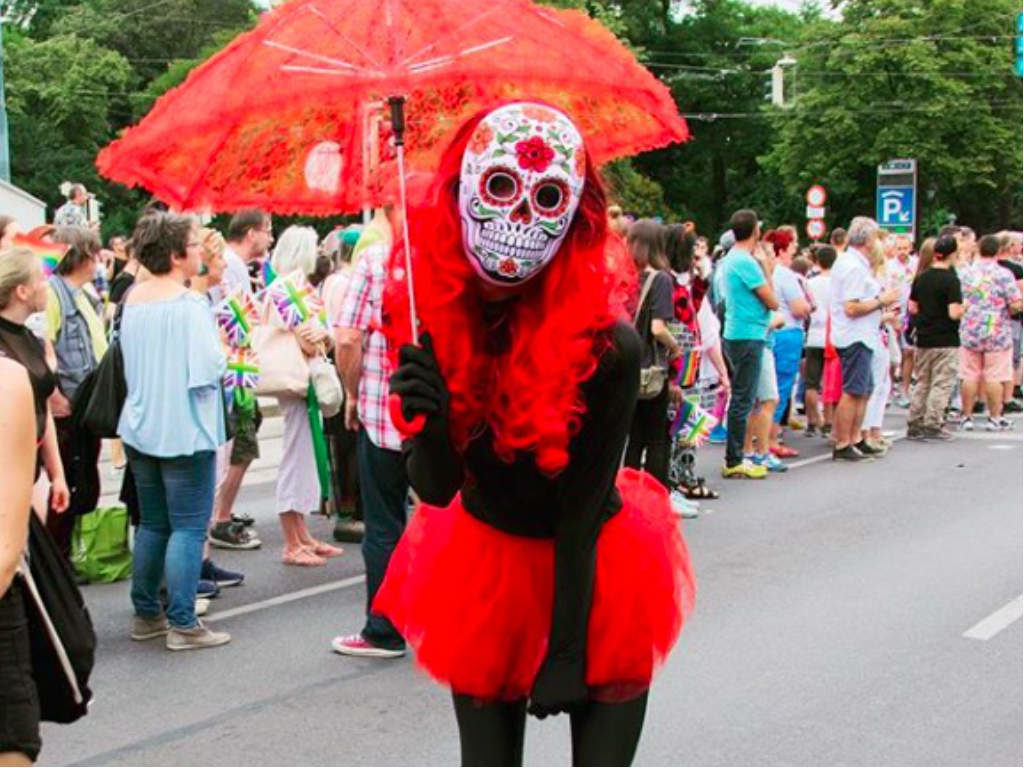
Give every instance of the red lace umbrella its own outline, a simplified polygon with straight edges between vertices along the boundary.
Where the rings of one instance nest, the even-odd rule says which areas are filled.
[[[406,96],[405,154],[410,168],[432,170],[455,129],[477,110],[522,96],[562,107],[579,125],[598,164],[689,138],[668,89],[639,64],[605,27],[580,12],[545,9],[523,0],[293,0],[264,15],[259,25],[192,72],[186,82],[161,97],[147,116],[101,152],[96,163],[103,176],[128,185],[141,185],[172,206],[185,210],[229,211],[253,205],[273,212],[318,215],[351,212],[377,200],[381,174],[373,171],[393,153],[389,121],[374,119],[390,96]]]

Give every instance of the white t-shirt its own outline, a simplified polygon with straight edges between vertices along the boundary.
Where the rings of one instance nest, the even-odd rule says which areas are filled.
[[[780,305],[778,311],[783,317],[785,324],[781,330],[796,328],[802,328],[802,320],[793,315],[790,306],[791,301],[806,298],[800,285],[800,278],[793,270],[781,264],[777,264],[773,273],[773,286]]]
[[[228,294],[240,288],[248,295],[252,295],[252,287],[247,267],[241,257],[229,246],[224,250],[225,267],[222,282]]]
[[[851,247],[838,257],[832,270],[832,279],[830,295],[830,305],[832,328],[832,343],[836,348],[841,349],[859,342],[873,349],[879,328],[880,310],[855,318],[846,315],[845,306],[848,301],[866,301],[876,298],[879,292],[877,283],[872,276],[868,259],[855,248]]]
[[[701,356],[699,378],[700,384],[711,384],[719,381],[719,375],[717,370],[710,358],[709,351],[720,345],[721,325],[719,320],[712,308],[710,299],[706,296],[697,314],[697,319],[701,340]]]
[[[805,346],[813,348],[825,348],[827,320],[829,310],[831,274],[822,274],[809,279],[807,286],[815,306],[814,311],[811,316]]]

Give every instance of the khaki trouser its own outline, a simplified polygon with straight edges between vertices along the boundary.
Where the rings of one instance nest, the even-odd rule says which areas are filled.
[[[913,388],[907,424],[909,430],[938,429],[944,425],[944,412],[956,381],[959,357],[959,348],[932,348],[918,349],[915,356],[914,373],[916,383]]]

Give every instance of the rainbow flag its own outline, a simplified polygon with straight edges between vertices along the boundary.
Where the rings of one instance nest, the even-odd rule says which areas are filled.
[[[214,308],[214,314],[219,327],[224,331],[228,342],[233,348],[249,346],[254,328],[259,323],[259,312],[254,298],[240,289],[232,292]]]
[[[686,397],[680,406],[671,427],[671,434],[680,438],[683,442],[697,446],[701,445],[706,441],[714,427],[718,425],[718,420],[709,412],[701,408],[695,398]]]
[[[64,244],[44,241],[36,239],[23,235],[16,235],[13,240],[15,247],[25,248],[34,252],[40,260],[43,270],[47,277],[51,276],[56,270],[58,264],[68,250],[68,246]]]
[[[228,356],[226,372],[223,379],[224,389],[231,394],[236,388],[253,389],[258,385],[260,370],[258,357],[254,350],[246,348],[233,349]]]
[[[685,389],[693,387],[696,383],[699,375],[700,361],[700,353],[698,349],[694,348],[684,352],[680,362],[680,367],[679,374],[677,378],[677,385]]]
[[[324,320],[325,314],[321,300],[299,269],[288,275],[277,277],[266,291],[266,295],[287,328],[291,330],[311,319]]]

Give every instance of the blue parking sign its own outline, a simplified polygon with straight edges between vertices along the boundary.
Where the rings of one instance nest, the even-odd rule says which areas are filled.
[[[912,232],[915,228],[915,190],[913,186],[878,186],[877,190],[876,203],[876,218],[881,227],[898,232]]]

